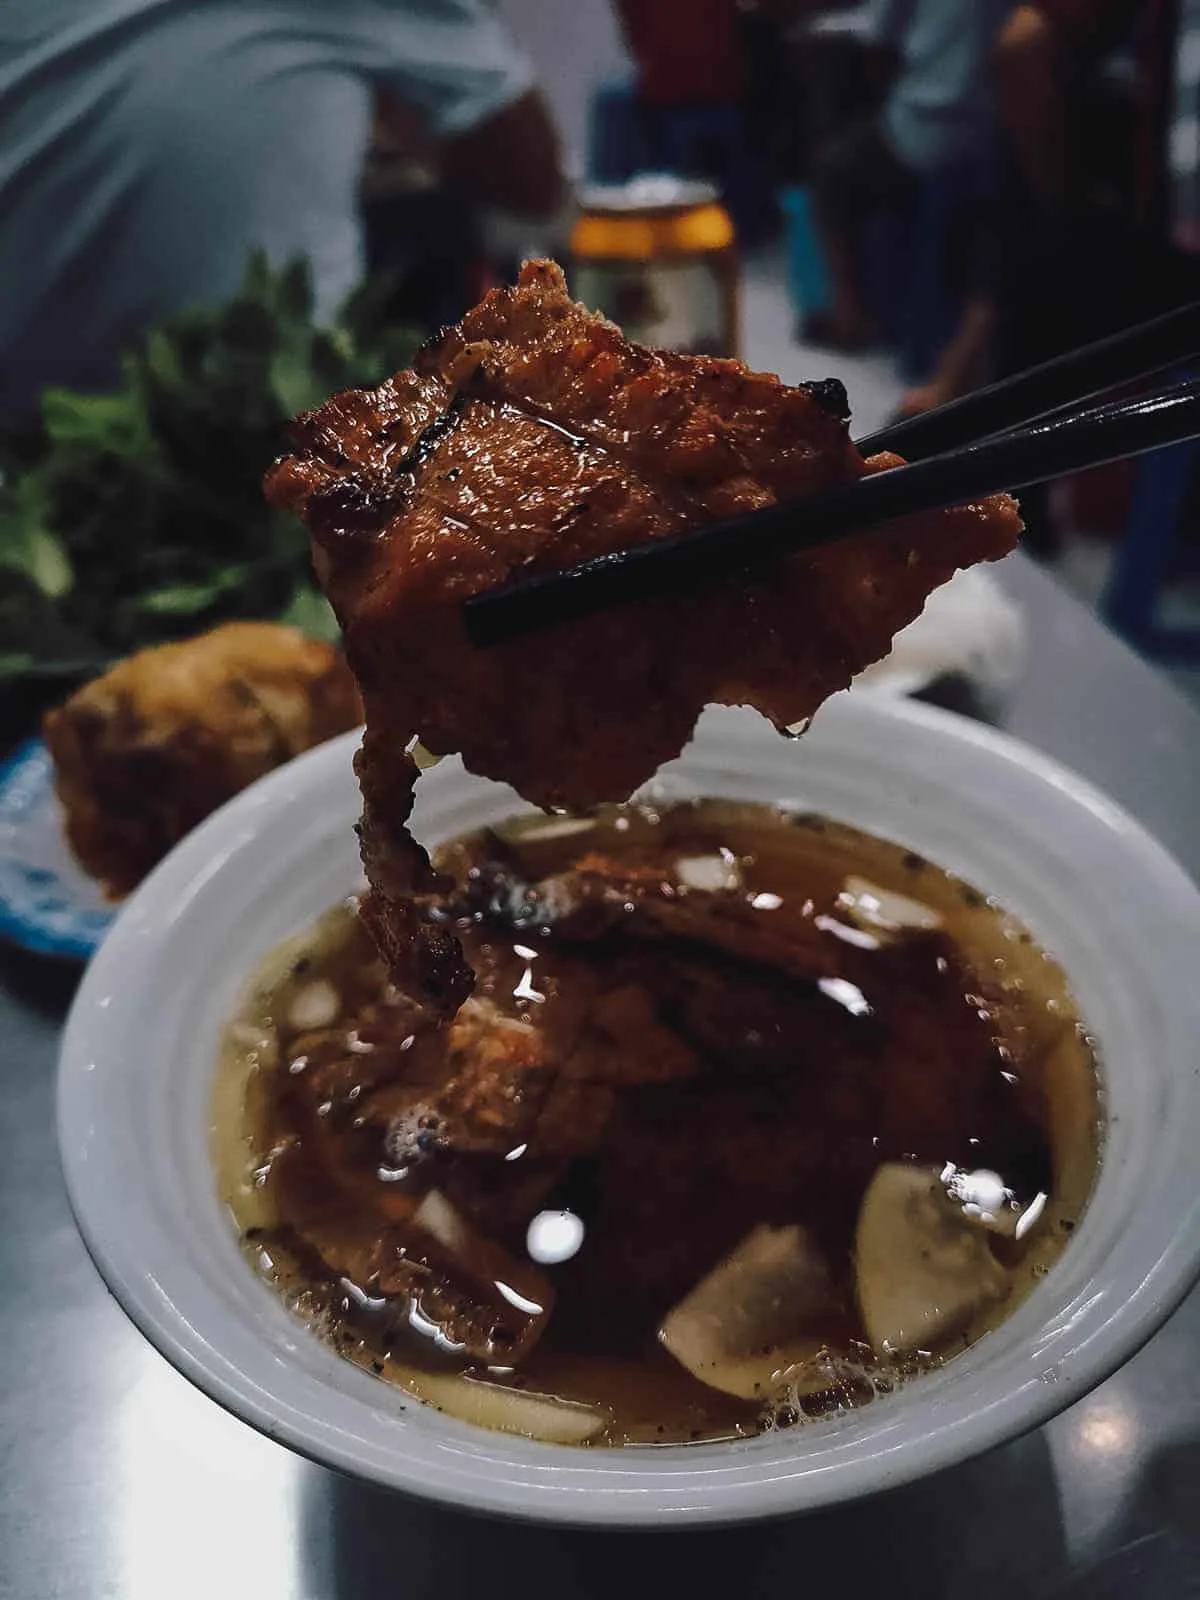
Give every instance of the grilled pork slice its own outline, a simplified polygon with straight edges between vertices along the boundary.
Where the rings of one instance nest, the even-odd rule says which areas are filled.
[[[865,463],[850,442],[844,389],[836,382],[791,387],[732,361],[649,350],[626,342],[616,327],[569,300],[559,267],[536,261],[523,268],[515,288],[496,290],[421,353],[415,366],[372,391],[342,394],[294,424],[296,454],[277,463],[266,481],[271,501],[301,514],[312,532],[319,574],[345,631],[348,655],[365,699],[368,733],[357,765],[364,798],[363,855],[372,890],[363,913],[398,982],[440,1015],[451,1015],[471,988],[471,975],[449,930],[431,923],[413,901],[439,889],[425,857],[406,832],[417,770],[406,750],[416,737],[436,755],[460,750],[467,765],[547,807],[578,808],[625,797],[684,746],[701,708],[708,702],[754,705],[781,727],[802,722],[865,666],[887,653],[893,635],[919,613],[929,593],[960,567],[1006,554],[1021,531],[1015,503],[1006,496],[889,525],[828,549],[787,557],[702,591],[642,602],[486,651],[470,646],[460,618],[461,601],[517,575],[555,569],[711,520],[851,480],[896,458]]]

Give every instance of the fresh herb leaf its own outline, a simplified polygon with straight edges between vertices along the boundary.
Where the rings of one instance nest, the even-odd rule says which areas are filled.
[[[149,332],[125,360],[123,385],[116,394],[96,396],[55,389],[44,394],[39,426],[0,441],[0,681],[91,672],[126,652],[235,617],[284,618],[323,638],[337,637],[331,614],[312,583],[307,537],[298,522],[267,507],[260,484],[272,460],[286,448],[289,419],[340,389],[374,385],[411,360],[418,336],[384,321],[386,285],[357,292],[332,328],[314,324],[310,270],[302,261],[277,270],[256,254],[237,295],[223,307],[187,310]]]
[[[36,477],[30,476],[19,481],[0,505],[0,568],[20,574],[31,582],[44,598],[55,601],[68,594],[73,584],[72,566],[63,540],[46,525],[48,507],[45,495]]]
[[[0,528],[0,566],[25,573],[47,599],[58,599],[70,591],[73,581],[72,568],[61,538],[39,524],[17,523]]]

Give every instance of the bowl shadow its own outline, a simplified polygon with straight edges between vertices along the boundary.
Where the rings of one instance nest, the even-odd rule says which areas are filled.
[[[559,1600],[646,1596],[835,1594],[842,1600],[887,1594],[889,1600],[937,1600],[969,1594],[973,1600],[1050,1594],[1068,1572],[1053,1462],[1043,1433],[1038,1431],[970,1462],[870,1500],[747,1527],[670,1533],[579,1530],[529,1525],[447,1510],[331,1473],[313,1473],[305,1506],[303,1563],[314,1586],[304,1592],[352,1600],[367,1596],[486,1596],[491,1600],[547,1595]]]

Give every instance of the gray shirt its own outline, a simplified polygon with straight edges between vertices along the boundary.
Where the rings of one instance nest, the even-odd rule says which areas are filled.
[[[464,132],[522,94],[532,83],[532,69],[483,0],[0,0],[0,418],[28,413],[46,383],[100,389],[114,380],[120,351],[149,323],[193,303],[217,303],[237,289],[249,252],[260,247],[278,264],[303,254],[311,260],[319,313],[327,317],[358,282],[363,269],[357,193],[377,85],[423,112],[434,135]]]
[[[870,31],[878,41],[892,46],[901,56],[901,66],[882,113],[885,133],[900,160],[917,171],[927,171],[962,157],[976,156],[986,148],[993,127],[992,54],[999,30],[1013,0],[872,0]]]

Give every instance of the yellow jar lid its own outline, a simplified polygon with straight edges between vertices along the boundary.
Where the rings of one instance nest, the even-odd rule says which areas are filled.
[[[694,207],[665,209],[634,214],[595,213],[583,212],[575,222],[570,239],[570,250],[576,260],[587,258],[643,261],[665,256],[689,255],[723,249],[734,243],[734,229],[729,215],[719,203],[712,202]]]

